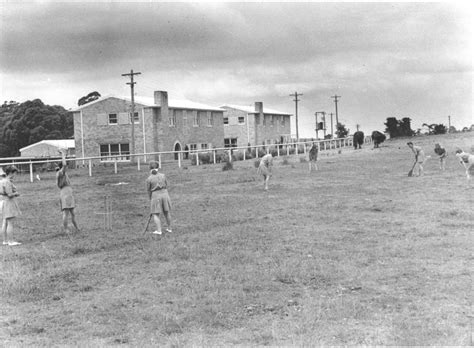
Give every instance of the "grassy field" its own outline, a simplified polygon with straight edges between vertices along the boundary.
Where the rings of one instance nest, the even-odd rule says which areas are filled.
[[[468,150],[474,143],[473,133],[412,138],[433,156],[434,143],[440,141],[450,152],[446,172],[441,172],[434,158],[427,163],[424,177],[407,177],[414,159],[404,139],[388,141],[380,148],[320,152],[319,172],[308,173],[308,164],[293,155],[285,165],[282,157],[276,159],[269,191],[265,192],[252,160],[234,163],[234,171],[222,171],[222,165],[207,165],[179,170],[170,165],[163,168],[170,181],[174,228],[173,233],[161,236],[141,235],[149,214],[144,182],[148,173],[129,166],[113,174],[113,167],[95,168],[91,179],[85,169],[71,170],[71,179],[76,193],[78,222],[83,231],[70,237],[61,233],[61,220],[53,172],[44,175],[40,182],[30,183],[28,174],[16,178],[23,214],[18,222],[17,239],[24,243],[20,247],[1,247],[0,341],[5,345],[63,346],[68,345],[94,346],[115,345],[137,346],[330,345],[472,345],[473,309],[473,268],[474,184],[468,185],[463,169],[453,155],[456,145]],[[104,196],[110,196],[113,210],[112,232],[103,227]]]

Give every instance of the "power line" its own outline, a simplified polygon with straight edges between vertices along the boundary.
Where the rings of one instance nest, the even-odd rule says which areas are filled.
[[[299,139],[298,120],[298,101],[300,101],[298,98],[298,96],[302,96],[304,94],[298,94],[295,90],[294,94],[292,94],[288,95],[291,96],[295,98],[294,100],[295,102],[295,111],[296,129],[296,134],[297,142]]]
[[[137,82],[134,82],[134,76],[139,74],[140,76],[141,72],[133,72],[133,68],[130,72],[131,73],[122,74],[122,76],[130,76],[130,82],[125,83],[129,85],[130,85],[131,91],[131,147],[130,152],[132,155],[135,154],[135,137],[134,130],[135,116],[134,118],[135,113],[134,92],[134,86]],[[132,156],[131,157],[132,162],[134,158],[133,156]]]

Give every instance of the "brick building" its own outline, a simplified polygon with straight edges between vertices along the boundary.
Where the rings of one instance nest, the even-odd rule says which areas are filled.
[[[225,110],[224,119],[224,143],[226,147],[235,146],[241,147],[249,145],[256,145],[280,143],[285,143],[291,139],[291,131],[290,118],[291,114],[264,108],[262,102],[255,102],[254,107],[248,106],[224,105],[220,108]]]
[[[135,143],[135,153],[144,153],[170,151],[189,151],[224,146],[223,109],[193,102],[168,99],[168,93],[163,91],[154,91],[154,97],[135,97],[134,133]],[[120,155],[119,161],[130,161],[131,143],[131,98],[107,96],[81,106],[72,111],[74,118],[74,132],[76,157],[101,157],[100,161],[108,161],[113,159],[109,156]]]

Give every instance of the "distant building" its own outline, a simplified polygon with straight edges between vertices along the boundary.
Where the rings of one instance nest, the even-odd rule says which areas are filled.
[[[155,91],[153,98],[134,96],[135,106],[134,125],[135,153],[143,153],[173,151],[190,151],[202,149],[210,149],[214,147],[223,147],[224,143],[223,116],[223,110],[219,108],[202,104],[186,101],[169,99],[166,91]],[[105,96],[71,111],[74,117],[74,134],[77,157],[95,157],[100,156],[100,161],[111,161],[113,156],[119,155],[119,161],[130,161],[131,143],[131,99],[126,97]]]
[[[66,139],[64,140],[43,140],[39,142],[30,145],[22,148],[19,150],[22,157],[60,157],[59,150],[66,150],[67,156],[75,156],[75,139]]]
[[[259,145],[266,144],[285,143],[291,141],[291,131],[290,118],[291,114],[270,109],[264,108],[262,102],[255,102],[254,107],[250,106],[224,105],[220,107],[225,110],[224,118],[224,143],[226,147],[240,147],[249,145]]]

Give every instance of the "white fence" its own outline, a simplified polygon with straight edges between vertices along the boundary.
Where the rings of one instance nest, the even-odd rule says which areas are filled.
[[[82,167],[88,167],[89,173],[91,177],[93,168],[98,163],[113,163],[114,167],[114,173],[117,173],[119,164],[124,163],[135,163],[139,172],[143,164],[152,160],[156,160],[161,168],[164,160],[175,163],[181,168],[186,158],[191,160],[191,164],[198,166],[204,161],[200,156],[206,154],[208,162],[215,164],[224,161],[241,160],[256,159],[267,153],[272,153],[275,157],[306,154],[313,143],[317,144],[320,151],[324,151],[349,147],[353,146],[353,138],[342,138],[340,139],[317,140],[280,144],[273,144],[239,147],[206,149],[190,151],[174,151],[156,152],[127,155],[128,160],[124,161],[124,155],[107,155],[107,157],[67,158],[68,162],[75,161],[75,168]],[[30,182],[34,182],[34,173],[37,166],[41,165],[44,167],[53,166],[61,160],[57,158],[42,160],[23,159],[19,156],[15,159],[9,158],[9,162],[0,164],[0,166],[4,166],[12,164],[20,168],[20,172],[28,171],[30,176]],[[371,137],[365,137],[364,142],[366,145],[372,143]]]

